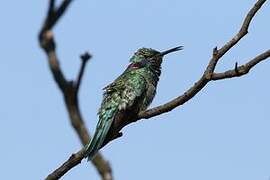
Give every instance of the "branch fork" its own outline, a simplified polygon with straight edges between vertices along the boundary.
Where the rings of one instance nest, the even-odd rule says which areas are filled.
[[[219,49],[217,47],[213,48],[212,56],[204,72],[198,81],[181,95],[170,101],[164,104],[139,113],[133,122],[143,119],[148,119],[170,111],[182,105],[191,99],[207,85],[211,81],[221,80],[231,78],[242,76],[248,73],[254,66],[270,57],[270,49],[258,55],[239,67],[236,61],[234,68],[221,73],[215,72],[216,66],[222,57],[244,37],[248,33],[248,29],[253,18],[258,11],[267,0],[258,0],[250,10],[246,16],[238,33],[230,40]],[[68,84],[60,68],[55,51],[55,45],[51,31],[52,28],[66,10],[72,0],[63,0],[62,4],[57,8],[54,7],[54,0],[50,0],[47,17],[40,33],[40,44],[48,56],[50,67],[55,80],[62,91],[64,95],[66,104],[69,111],[70,117],[71,121],[83,144],[86,144],[90,138],[88,133],[84,125],[78,106],[78,98],[77,96],[86,64],[91,57],[92,56],[87,53],[81,56],[82,64],[76,81],[72,85],[66,85]],[[58,179],[74,167],[79,164],[84,157],[84,148],[76,153],[71,155],[71,157],[45,179]],[[104,180],[112,180],[111,170],[109,164],[104,160],[100,154],[98,154],[93,162]],[[70,94],[64,89],[69,86],[74,92]]]
[[[90,140],[90,136],[85,125],[83,118],[80,111],[78,95],[82,80],[85,70],[87,62],[91,59],[91,55],[87,52],[81,55],[81,66],[78,74],[76,80],[67,80],[60,66],[60,63],[56,51],[56,45],[53,34],[52,29],[67,10],[72,1],[73,0],[63,0],[59,7],[55,7],[55,0],[49,0],[49,5],[48,12],[39,34],[39,42],[40,46],[44,51],[47,56],[48,62],[50,69],[55,81],[62,93],[64,98],[65,103],[69,116],[71,124],[76,132],[83,146],[87,144]],[[80,163],[84,156],[84,148],[78,152],[71,155],[67,162],[57,169],[52,173],[46,177],[46,180],[55,180],[60,178],[73,167]],[[112,180],[112,170],[110,165],[103,157],[99,152],[92,161],[92,163],[99,173],[103,180]]]

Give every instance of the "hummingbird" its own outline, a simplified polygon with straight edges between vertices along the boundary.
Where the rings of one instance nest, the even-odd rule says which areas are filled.
[[[130,63],[124,72],[114,81],[103,89],[104,90],[102,102],[98,112],[99,120],[97,124],[95,133],[90,143],[85,146],[85,158],[91,161],[98,151],[100,149],[112,140],[123,135],[120,131],[124,126],[135,120],[139,112],[146,110],[151,103],[156,93],[157,86],[161,72],[161,66],[164,56],[170,53],[177,51],[182,50],[184,46],[180,46],[161,52],[150,48],[144,48],[138,49],[130,59]]]

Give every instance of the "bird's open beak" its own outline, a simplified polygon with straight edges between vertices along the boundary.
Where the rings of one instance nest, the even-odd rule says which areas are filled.
[[[161,52],[161,56],[163,56],[170,53],[184,49],[183,48],[183,46],[179,46],[174,48]]]

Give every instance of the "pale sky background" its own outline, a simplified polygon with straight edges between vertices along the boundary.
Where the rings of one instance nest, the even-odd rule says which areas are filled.
[[[57,44],[57,48],[62,67],[67,77],[72,79],[76,76],[80,64],[79,55],[87,50],[94,55],[87,68],[80,94],[80,99],[83,116],[89,129],[93,132],[98,119],[96,113],[101,101],[103,87],[114,80],[126,67],[131,56],[139,47],[148,47],[163,50],[180,45],[185,45],[184,51],[166,56],[157,95],[152,106],[159,105],[181,94],[201,76],[211,56],[212,47],[220,47],[237,32],[247,12],[254,4],[256,0],[196,1],[164,0],[119,0],[111,1],[89,0],[75,0],[69,10],[57,25],[54,32]],[[154,179],[205,180],[269,180],[270,176],[270,87],[269,83],[270,71],[270,59],[258,65],[245,77],[209,83],[199,94],[183,106],[161,116],[139,122],[124,128],[124,136],[105,147],[102,152],[112,165],[115,179],[122,180]],[[1,33],[0,74],[2,81],[0,96],[0,112],[1,116],[0,137],[1,146],[0,155],[0,179],[43,179],[70,156],[70,154],[79,150],[81,146],[77,137],[70,125],[61,94],[56,85],[48,68],[45,55],[38,46],[37,35],[46,12],[48,1],[43,0],[17,1],[2,1],[0,8]],[[221,71],[233,67],[236,60],[240,65],[270,47],[270,2],[267,2],[256,16],[251,25],[249,34],[223,58],[217,69]],[[95,170],[86,160],[66,174],[62,179],[66,180],[83,179],[100,180]]]

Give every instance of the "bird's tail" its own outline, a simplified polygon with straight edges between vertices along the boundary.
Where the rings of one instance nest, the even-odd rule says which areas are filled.
[[[95,135],[91,141],[86,145],[85,156],[86,159],[87,157],[88,161],[92,160],[98,151],[99,149],[97,145],[98,141],[99,138]]]
[[[89,144],[86,145],[85,155],[85,159],[87,157],[89,162],[91,160],[92,160],[98,151],[103,145],[104,142],[106,138],[112,123],[113,119],[112,113],[113,114],[115,113],[113,112],[109,112],[110,116],[105,116],[105,118],[101,118],[98,123],[95,134],[94,135],[92,139]]]

